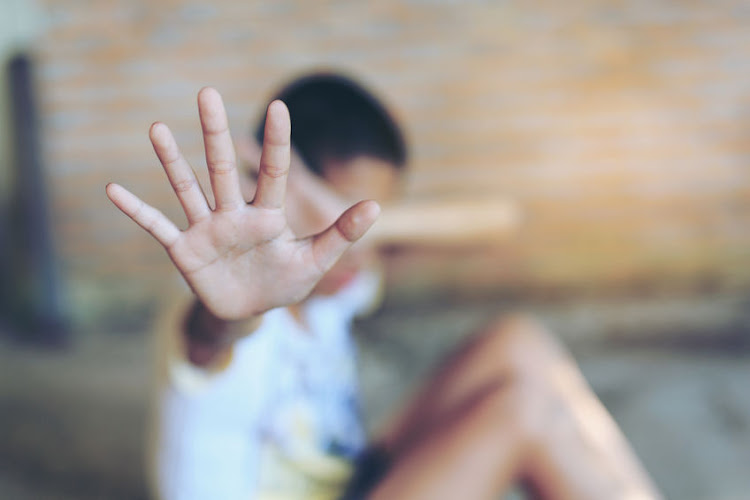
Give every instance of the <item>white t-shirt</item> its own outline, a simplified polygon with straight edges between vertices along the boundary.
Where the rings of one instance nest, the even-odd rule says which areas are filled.
[[[167,348],[164,375],[157,388],[154,427],[154,479],[158,497],[167,500],[327,499],[337,497],[351,474],[351,463],[367,442],[361,425],[356,378],[356,353],[350,334],[351,320],[374,302],[379,287],[379,279],[376,274],[362,273],[350,284],[334,296],[308,298],[303,307],[304,329],[285,308],[265,313],[261,326],[256,331],[236,343],[228,367],[217,373],[210,373],[193,366],[177,351]]]

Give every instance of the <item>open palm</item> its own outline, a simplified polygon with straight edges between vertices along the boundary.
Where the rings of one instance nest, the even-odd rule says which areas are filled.
[[[293,304],[305,298],[320,279],[350,245],[365,233],[380,212],[374,201],[363,201],[349,208],[327,229],[316,235],[299,240],[289,228],[284,209],[287,177],[290,163],[290,121],[286,105],[276,100],[268,106],[260,168],[255,196],[250,204],[244,201],[226,114],[220,95],[213,88],[204,88],[198,95],[198,105],[204,140],[206,159],[216,206],[210,207],[192,169],[182,155],[170,131],[164,124],[156,123],[151,127],[150,137],[156,153],[187,216],[189,227],[182,231],[164,215],[115,183],[107,185],[107,194],[112,202],[162,244],[177,268],[201,301],[214,315],[227,320],[243,319],[260,314],[272,308]]]

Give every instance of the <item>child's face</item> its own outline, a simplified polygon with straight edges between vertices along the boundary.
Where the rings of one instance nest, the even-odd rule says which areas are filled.
[[[306,215],[306,228],[295,228],[298,234],[313,234],[329,226],[340,214],[343,209],[361,200],[371,199],[383,204],[394,198],[398,190],[398,171],[390,164],[382,160],[364,156],[342,163],[331,163],[323,167],[323,178],[330,189],[330,196],[339,200],[315,200],[322,202],[314,204],[319,208]],[[353,245],[321,280],[313,293],[328,295],[335,293],[352,281],[358,272],[377,263],[378,253],[366,237]]]

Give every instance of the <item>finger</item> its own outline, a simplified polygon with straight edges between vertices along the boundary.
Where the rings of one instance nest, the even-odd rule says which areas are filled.
[[[214,88],[206,87],[198,93],[198,105],[204,141],[206,159],[217,210],[231,210],[245,204],[239,185],[239,176],[236,166],[236,157],[229,129],[226,112],[220,95]]]
[[[179,229],[165,216],[159,211],[147,204],[118,184],[111,183],[106,186],[106,192],[108,197],[121,211],[127,215],[140,226],[148,232],[167,249],[171,248],[178,239],[181,233]]]
[[[264,133],[263,148],[261,156],[257,190],[253,205],[264,208],[281,208],[284,203],[286,187],[286,180],[288,175],[290,163],[290,137],[291,129],[289,113],[283,102],[277,100],[271,103],[268,108]]]
[[[157,122],[152,125],[149,135],[155,151],[181,204],[190,224],[206,218],[210,215],[211,211],[194,173],[192,169],[181,153],[172,134],[166,125]]]
[[[376,220],[380,212],[380,207],[376,202],[370,200],[360,202],[346,210],[332,226],[312,238],[312,242],[314,259],[322,272],[328,271],[347,249],[356,241],[363,236]]]

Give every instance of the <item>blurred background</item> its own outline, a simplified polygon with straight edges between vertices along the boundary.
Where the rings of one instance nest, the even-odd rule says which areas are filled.
[[[202,170],[202,145],[194,96],[203,85],[214,85],[224,95],[234,135],[247,134],[276,86],[315,67],[343,70],[379,93],[408,131],[412,154],[405,193],[412,199],[438,200],[481,196],[513,199],[523,209],[523,224],[496,246],[459,249],[393,248],[388,253],[389,295],[381,311],[358,325],[366,403],[373,426],[454,345],[494,313],[523,309],[541,317],[571,348],[587,376],[669,499],[744,499],[750,495],[750,10],[747,1],[454,1],[428,0],[363,2],[130,0],[0,0],[0,477],[1,498],[144,498],[142,442],[147,416],[152,322],[178,280],[161,248],[107,202],[103,188],[108,181],[120,182],[180,222],[184,220],[149,144],[146,130],[155,119],[168,123],[193,165]]]

